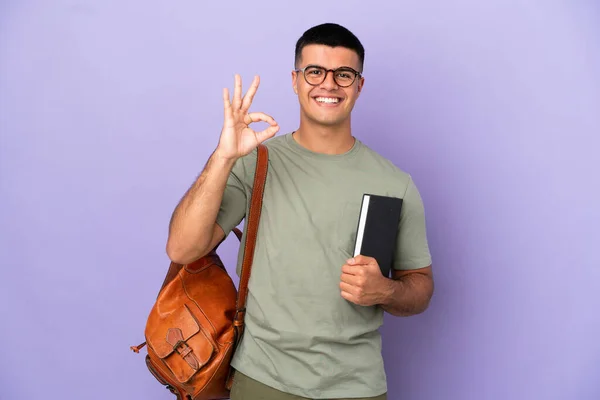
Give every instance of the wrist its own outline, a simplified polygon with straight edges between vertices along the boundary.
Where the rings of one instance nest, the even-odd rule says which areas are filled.
[[[390,306],[394,304],[394,300],[396,296],[397,291],[400,290],[398,286],[402,283],[399,281],[384,277],[384,280],[382,284],[380,294],[381,292],[381,297],[380,304],[383,306]]]
[[[221,166],[227,167],[228,166],[233,166],[239,157],[235,156],[231,156],[226,154],[220,149],[217,146],[217,148],[213,153],[212,157],[214,162]]]

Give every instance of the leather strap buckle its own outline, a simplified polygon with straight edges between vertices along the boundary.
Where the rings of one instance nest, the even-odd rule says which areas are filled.
[[[244,306],[243,308],[237,309],[234,316],[233,320],[233,324],[236,326],[239,326],[243,324],[243,320],[245,315],[246,309]],[[241,314],[241,318],[240,316]]]
[[[173,346],[173,350],[177,352],[183,357],[185,358],[188,354],[192,352],[192,350],[185,341],[180,340],[174,345]]]

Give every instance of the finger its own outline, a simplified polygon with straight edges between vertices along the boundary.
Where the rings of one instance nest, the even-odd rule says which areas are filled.
[[[260,80],[259,76],[255,76],[251,85],[248,91],[244,97],[243,100],[241,108],[243,112],[247,112],[248,108],[249,109],[254,98],[254,96],[258,88],[260,81]]]
[[[342,292],[342,293],[346,293],[350,295],[355,296],[357,291],[357,289],[351,285],[347,284],[348,283],[341,282],[340,284],[340,288]]]
[[[351,286],[356,289],[364,288],[367,282],[367,278],[364,276],[353,275],[347,274],[342,274],[340,277],[340,282],[343,282]]]
[[[230,100],[229,93],[229,89],[225,88],[224,87],[223,92],[224,112],[226,121],[227,120],[231,120],[233,117],[232,106]]]
[[[269,115],[266,114],[261,112],[255,112],[247,114],[244,118],[244,122],[249,125],[250,123],[254,123],[262,121],[267,123],[271,125],[272,126],[276,126],[277,124],[274,119],[274,118]]]
[[[363,265],[376,263],[376,260],[372,257],[362,255],[358,255],[354,257],[348,260],[347,259],[348,264],[353,265]]]
[[[353,275],[360,275],[363,271],[363,267],[356,265],[352,265],[344,264],[342,267],[342,272],[346,274]]]
[[[242,85],[241,78],[239,74],[235,74],[234,93],[233,99],[233,103],[232,105],[233,109],[238,110],[241,106],[241,101]]]
[[[264,130],[260,132],[256,133],[257,140],[261,143],[270,138],[274,136],[279,130],[280,129],[278,125],[274,125],[276,126],[271,126]]]
[[[227,88],[223,88],[222,94],[224,103],[224,108],[227,109],[231,107],[231,105],[229,97],[229,91]]]
[[[345,283],[349,285],[355,286],[358,284],[358,280],[356,276],[351,274],[343,273],[340,278],[340,281]]]
[[[347,300],[353,303],[357,304],[357,299],[349,293],[342,291],[340,296]]]

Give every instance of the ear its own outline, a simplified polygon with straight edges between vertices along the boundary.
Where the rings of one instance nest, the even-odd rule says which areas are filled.
[[[293,89],[296,94],[298,94],[297,85],[297,73],[294,71],[292,71],[292,83]]]
[[[361,92],[363,87],[365,78],[363,77],[362,76],[359,80],[357,87],[358,94],[360,95]]]

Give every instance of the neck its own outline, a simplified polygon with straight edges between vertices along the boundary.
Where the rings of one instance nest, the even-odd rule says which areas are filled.
[[[355,140],[351,133],[350,118],[339,125],[334,125],[330,126],[322,125],[301,118],[300,127],[293,133],[293,137],[297,143],[311,151],[318,153],[335,155],[344,153],[350,150],[354,144]]]

